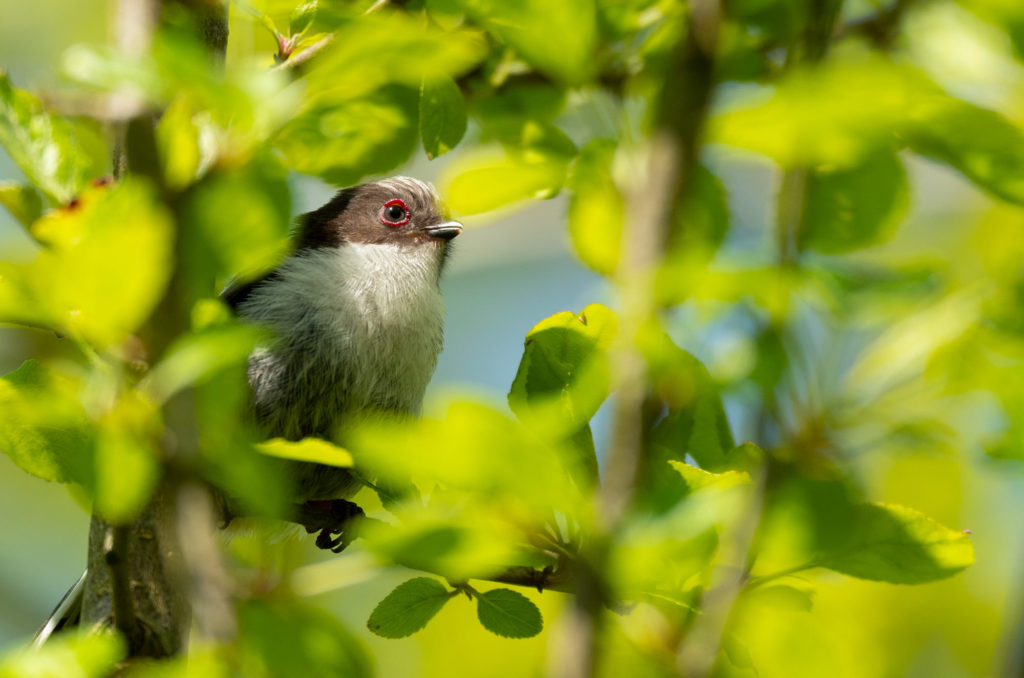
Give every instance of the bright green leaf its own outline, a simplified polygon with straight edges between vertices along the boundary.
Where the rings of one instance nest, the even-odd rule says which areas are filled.
[[[156,445],[162,431],[157,410],[151,403],[132,395],[138,392],[129,392],[99,419],[91,482],[85,487],[94,496],[94,512],[110,523],[125,524],[138,515],[148,502],[156,485],[160,473],[159,452]]]
[[[621,247],[625,207],[623,197],[612,179],[611,170],[612,161],[616,146],[611,140],[597,140],[587,145],[580,153],[573,166],[569,181],[572,194],[569,201],[568,216],[568,229],[576,253],[582,262],[594,270],[605,275],[612,275],[618,266]]]
[[[747,484],[751,482],[749,474],[742,471],[728,471],[721,473],[712,473],[680,461],[669,460],[669,464],[681,475],[689,491],[696,491],[704,488],[713,487],[723,489],[742,484]]]
[[[353,467],[353,458],[348,451],[322,439],[312,437],[308,437],[298,441],[289,441],[282,438],[275,438],[257,445],[257,449],[262,453],[274,457],[298,461],[323,464],[338,467]]]
[[[126,656],[127,645],[120,636],[109,632],[96,633],[74,632],[58,635],[49,639],[42,647],[29,649],[19,648],[0,658],[0,678],[103,678],[112,674],[117,664]]]
[[[0,203],[24,226],[28,227],[42,215],[43,207],[40,195],[33,187],[12,182],[0,182]]]
[[[156,141],[165,183],[171,189],[182,189],[194,180],[199,169],[201,160],[199,129],[192,119],[193,113],[187,97],[180,97],[164,110],[156,127]]]
[[[508,638],[529,638],[539,634],[543,626],[543,620],[540,612],[534,603],[520,593],[507,589],[494,589],[477,596],[477,613],[480,623],[488,630],[497,635]]]
[[[430,160],[446,153],[457,145],[465,133],[468,121],[465,100],[458,86],[451,77],[442,74],[433,78],[425,79],[420,89],[419,108],[419,127],[425,153]]]
[[[104,174],[106,166],[106,153],[100,135],[93,129],[46,112],[39,100],[27,92],[13,88],[6,73],[0,70],[0,144],[33,185],[40,189],[51,202],[57,205],[65,205],[85,188],[88,182]]]
[[[374,634],[387,638],[401,638],[406,637],[423,628],[452,597],[447,588],[435,579],[419,577],[407,581],[397,587],[376,606],[367,622],[367,626]]]
[[[101,347],[121,341],[141,325],[159,300],[170,275],[172,260],[172,223],[169,215],[148,186],[136,180],[127,180],[111,188],[93,189],[84,194],[76,206],[53,212],[32,225],[33,236],[47,245],[33,262],[20,271],[32,295],[24,302],[37,304],[54,325]]]
[[[501,156],[486,152],[467,158],[462,158],[447,170],[446,195],[448,204],[456,214],[471,215],[489,211],[530,199],[549,199],[560,191],[567,174],[567,162],[563,157],[532,153],[529,157]]]
[[[96,435],[81,404],[77,401],[77,385],[71,380],[40,365],[37,361],[28,360],[15,371],[0,379],[0,449],[25,471],[45,480],[63,482],[84,480],[92,458]]]
[[[958,531],[947,528],[925,515],[905,507],[888,504],[862,504],[855,507],[847,532],[836,547],[819,555],[815,564],[858,578],[904,584],[924,583],[949,577],[963,570],[974,562],[974,549],[967,531]]]

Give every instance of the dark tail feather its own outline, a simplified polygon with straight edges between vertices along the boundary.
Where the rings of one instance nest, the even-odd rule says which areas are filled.
[[[73,627],[79,624],[82,608],[84,586],[87,570],[81,576],[73,586],[67,591],[46,621],[33,638],[32,647],[39,647],[43,644],[55,633],[66,627]]]

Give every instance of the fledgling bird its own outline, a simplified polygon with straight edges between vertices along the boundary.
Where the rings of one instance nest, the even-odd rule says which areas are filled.
[[[309,436],[330,438],[335,429],[350,420],[378,413],[417,415],[442,347],[444,309],[439,286],[452,239],[462,232],[461,224],[447,219],[433,186],[410,177],[395,177],[342,190],[324,206],[301,217],[293,252],[274,270],[257,281],[231,287],[221,295],[242,320],[269,329],[272,340],[249,357],[248,375],[254,418],[266,436],[297,440]],[[284,463],[296,503],[328,504],[351,495],[359,484],[349,470],[321,464],[291,461]],[[61,628],[78,623],[84,574],[36,635],[35,646]],[[328,515],[317,543],[324,548],[342,549],[348,540],[332,537],[339,529]]]

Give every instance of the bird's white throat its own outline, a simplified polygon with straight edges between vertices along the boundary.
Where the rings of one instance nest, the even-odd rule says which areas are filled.
[[[347,410],[382,407],[417,413],[442,345],[443,304],[438,282],[442,256],[434,245],[404,247],[392,244],[348,244],[341,247],[299,251],[280,265],[275,279],[257,288],[239,309],[244,318],[273,330],[278,344],[259,357],[261,375],[253,375],[257,401],[280,396],[285,371],[303,371],[300,382],[312,385],[319,370],[347,394],[342,406]],[[302,356],[300,366],[290,357],[288,366],[276,356]]]

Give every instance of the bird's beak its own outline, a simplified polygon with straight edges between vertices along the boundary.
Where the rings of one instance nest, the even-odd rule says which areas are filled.
[[[453,221],[446,222],[423,228],[423,232],[430,237],[446,240],[450,240],[458,235],[462,232],[463,227],[460,223]]]

